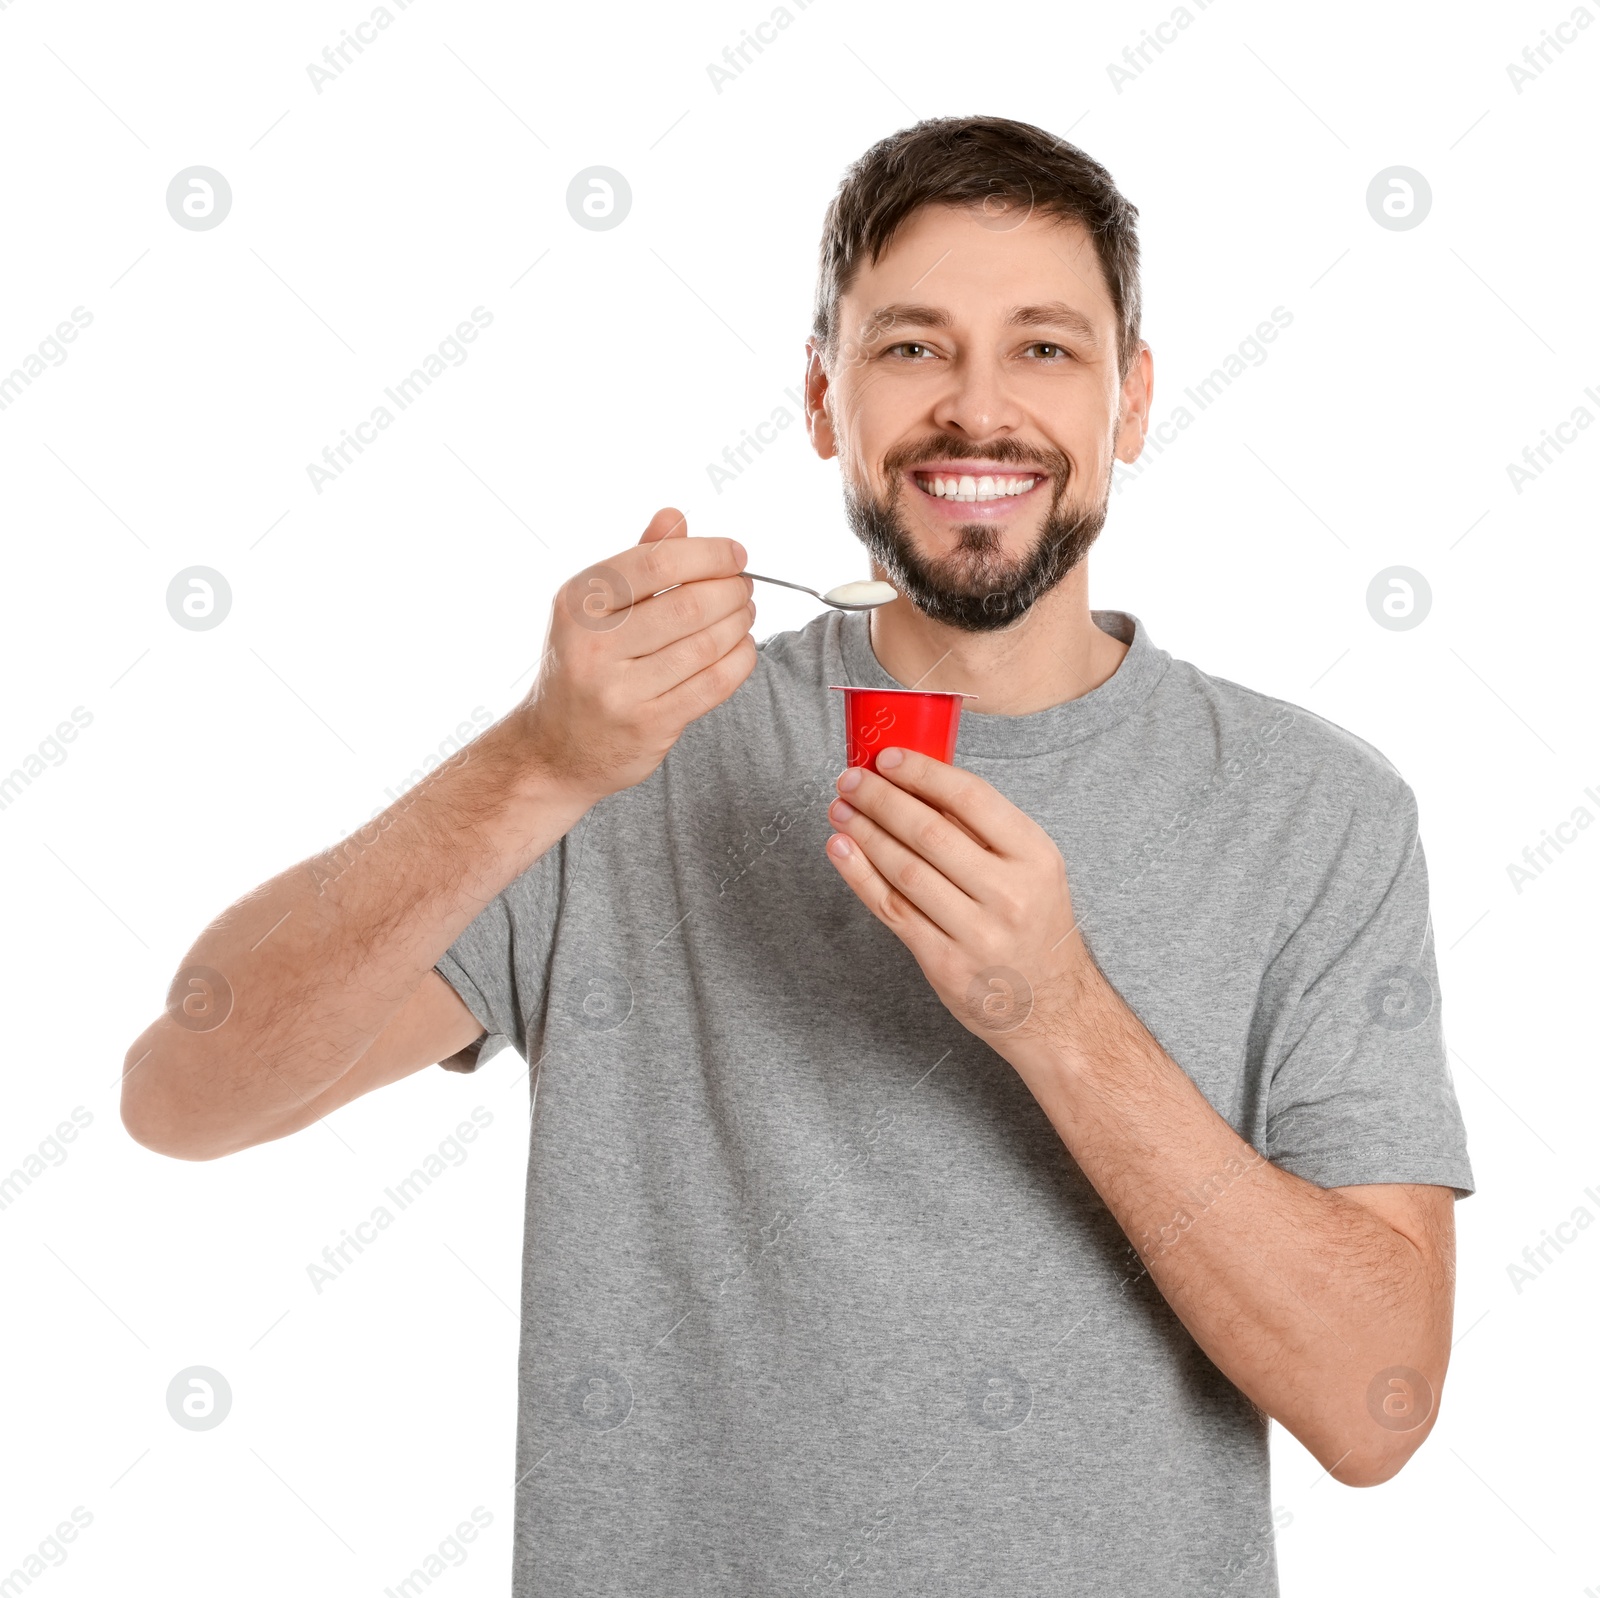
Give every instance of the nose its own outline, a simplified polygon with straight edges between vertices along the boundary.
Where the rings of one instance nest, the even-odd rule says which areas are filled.
[[[951,363],[945,386],[934,407],[933,421],[942,431],[962,434],[975,442],[1018,432],[1023,422],[1022,410],[1010,388],[1000,361],[993,355],[966,351]]]

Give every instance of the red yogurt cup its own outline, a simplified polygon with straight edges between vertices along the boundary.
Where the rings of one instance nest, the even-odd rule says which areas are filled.
[[[976,695],[903,689],[871,689],[829,685],[845,695],[845,724],[848,767],[866,766],[876,771],[876,754],[888,747],[913,749],[945,763],[953,763],[962,700]]]

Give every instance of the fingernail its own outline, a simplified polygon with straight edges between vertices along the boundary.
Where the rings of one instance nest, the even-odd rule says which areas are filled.
[[[836,799],[830,807],[829,816],[836,822],[846,822],[854,817],[857,813],[854,808],[842,799]]]
[[[851,852],[851,845],[849,840],[841,835],[835,834],[829,841],[827,846],[828,852],[836,858],[842,860],[848,858]]]
[[[881,752],[877,757],[877,766],[880,771],[886,768],[892,769],[903,762],[904,752],[898,748],[890,748]]]
[[[860,784],[862,780],[862,768],[856,767],[851,767],[841,774],[837,784],[840,791],[846,793],[854,791]]]

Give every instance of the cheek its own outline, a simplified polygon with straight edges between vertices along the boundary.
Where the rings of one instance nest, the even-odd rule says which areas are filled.
[[[1069,481],[1069,493],[1082,498],[1088,488],[1098,491],[1114,458],[1117,444],[1117,429],[1115,422],[1105,434],[1086,434],[1072,438],[1062,446],[1072,464],[1072,470]]]
[[[928,432],[921,406],[905,390],[911,386],[871,367],[847,374],[829,392],[836,445],[842,463],[847,463],[856,482],[871,483],[880,492],[888,485],[880,467],[890,450],[911,436],[922,437]]]
[[[860,438],[853,438],[848,458],[851,485],[879,502],[891,501],[898,488],[898,480],[883,473],[883,448],[874,449]]]

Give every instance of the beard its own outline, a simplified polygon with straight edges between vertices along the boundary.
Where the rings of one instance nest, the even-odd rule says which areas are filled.
[[[1111,485],[1109,475],[1099,503],[1072,503],[1065,498],[1072,474],[1069,460],[1058,452],[1025,451],[1019,443],[1005,439],[983,451],[966,451],[945,439],[891,451],[883,465],[892,489],[884,500],[845,484],[846,514],[852,529],[891,584],[930,619],[969,632],[997,631],[1017,622],[1083,560],[1106,521]],[[1006,558],[1001,528],[984,522],[960,527],[957,547],[933,559],[920,554],[903,514],[904,472],[922,461],[980,459],[1009,464],[1049,477],[1054,484],[1050,506],[1035,544],[1022,557]]]

